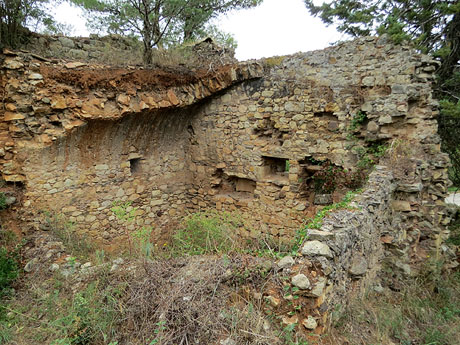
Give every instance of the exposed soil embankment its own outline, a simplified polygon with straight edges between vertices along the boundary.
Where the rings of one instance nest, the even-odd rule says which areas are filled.
[[[65,66],[54,66],[42,65],[39,72],[44,76],[45,80],[52,80],[56,82],[84,89],[103,88],[112,90],[125,91],[134,89],[151,90],[162,90],[197,83],[204,79],[213,78],[218,75],[228,72],[233,66],[231,65],[221,66],[212,71],[208,70],[192,70],[179,66],[175,68],[168,67],[149,69],[137,69],[110,67],[97,65],[91,66],[83,64],[77,68],[70,69]]]

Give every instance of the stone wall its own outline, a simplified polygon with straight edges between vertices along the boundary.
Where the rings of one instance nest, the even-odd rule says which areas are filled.
[[[374,147],[389,147],[388,154],[379,164],[387,165],[396,180],[391,206],[401,219],[401,225],[382,234],[393,255],[403,263],[421,260],[442,235],[442,225],[448,222],[442,201],[447,189],[447,157],[441,154],[436,122],[437,104],[431,97],[431,83],[437,62],[406,47],[391,45],[382,38],[363,38],[323,50],[261,61],[265,69],[258,63],[221,66],[217,71],[171,71],[110,68],[98,65],[44,61],[36,56],[7,52],[2,58],[2,87],[5,103],[0,129],[2,174],[5,181],[24,185],[24,210],[50,209],[64,214],[78,229],[107,244],[114,243],[126,230],[110,210],[114,202],[131,202],[136,209],[136,220],[129,227],[152,226],[160,233],[165,232],[187,212],[211,208],[239,212],[249,225],[241,230],[241,236],[256,240],[266,236],[277,241],[288,241],[310,216],[332,201],[339,201],[347,190],[339,188],[331,195],[319,191],[312,176],[326,165],[353,172],[363,158],[362,151]],[[353,125],[357,115],[363,118]]]
[[[277,315],[280,315],[285,324],[297,323],[318,334],[327,327],[331,319],[330,315],[341,310],[350,296],[367,291],[370,287],[379,290],[381,281],[378,276],[387,253],[381,238],[389,229],[401,227],[401,216],[391,208],[392,196],[396,186],[393,174],[384,166],[378,166],[370,175],[365,191],[355,197],[353,201],[344,209],[331,213],[324,218],[318,229],[309,229],[304,243],[296,257],[285,257],[278,262],[277,267],[285,275],[289,276],[291,285],[298,289],[297,296],[301,299],[302,311],[291,308],[286,298],[281,295],[273,294],[273,290],[269,290],[267,299]]]
[[[146,226],[153,227],[157,241],[180,220],[191,207],[192,179],[189,152],[191,134],[190,123],[201,100],[244,80],[259,77],[262,71],[259,64],[243,64],[232,66],[222,66],[210,75],[207,71],[189,72],[167,72],[159,70],[140,70],[89,67],[82,63],[62,63],[43,61],[33,56],[8,52],[3,58],[2,86],[5,93],[5,109],[0,127],[2,176],[6,183],[24,186],[23,211],[30,214],[34,227],[39,227],[40,218],[35,216],[44,210],[74,224],[76,230],[108,246],[125,243],[127,232]],[[132,223],[118,218],[113,211],[114,204],[120,205],[136,219]]]
[[[447,156],[441,153],[437,132],[437,102],[431,97],[431,83],[437,62],[406,47],[388,45],[384,38],[363,38],[319,51],[265,60],[265,77],[235,87],[205,104],[192,123],[195,133],[191,153],[192,167],[199,190],[194,203],[224,210],[240,210],[252,224],[252,238],[258,238],[264,234],[282,238],[292,236],[305,220],[323,206],[311,176],[327,161],[346,170],[354,170],[359,163],[360,149],[368,147],[391,147],[386,159],[400,186],[395,193],[393,207],[402,213],[406,222],[405,235],[392,236],[395,242],[420,239],[433,239],[441,233],[442,225],[449,221],[443,211],[443,198],[447,189]],[[358,114],[366,116],[360,125],[352,126],[353,118]],[[406,261],[413,255],[406,246],[402,246]],[[337,202],[343,194],[338,190],[334,197]]]
[[[64,59],[112,64],[142,64],[142,43],[133,38],[124,37],[119,35],[100,36],[96,35],[90,35],[90,37],[76,37],[54,36],[48,36],[33,34],[30,38],[29,42],[23,48],[50,59]]]

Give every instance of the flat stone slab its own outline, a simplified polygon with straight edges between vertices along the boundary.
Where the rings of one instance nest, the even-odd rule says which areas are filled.
[[[445,202],[449,204],[454,204],[458,206],[460,206],[460,192],[456,192],[458,193],[454,193],[450,194],[446,199],[445,197]]]
[[[315,256],[324,256],[328,258],[332,258],[333,256],[332,252],[328,245],[316,240],[312,240],[314,241],[309,241],[305,242],[301,250],[302,255]]]

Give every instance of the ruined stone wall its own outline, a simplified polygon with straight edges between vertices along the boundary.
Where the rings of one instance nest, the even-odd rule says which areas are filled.
[[[385,264],[396,274],[409,275],[433,253],[448,254],[442,243],[449,218],[443,202],[449,183],[447,175],[448,157],[441,152],[436,120],[438,104],[432,98],[431,85],[437,62],[407,47],[391,45],[383,38],[366,37],[323,50],[194,72],[120,68],[69,62],[49,61],[33,55],[6,51],[0,58],[3,105],[0,114],[0,166],[3,182],[22,189],[14,207],[31,230],[44,229],[40,215],[44,210],[74,224],[74,230],[108,246],[125,243],[131,233],[145,226],[153,228],[157,244],[173,229],[186,213],[211,209],[236,212],[246,221],[238,235],[245,239],[290,242],[307,221],[327,205],[340,201],[348,190],[356,189],[357,185],[339,185],[328,191],[313,178],[326,167],[352,173],[362,164],[377,164],[351,203],[326,215],[314,229],[309,229],[296,257],[286,257],[278,263],[308,302],[308,309],[285,315],[287,322],[300,322],[311,331],[326,325],[328,316],[335,304],[344,302],[351,291],[358,292],[379,283],[378,272]],[[285,314],[288,301],[268,290],[265,295],[274,309]],[[132,222],[119,219],[113,210],[114,205],[125,205]],[[379,158],[375,151],[386,147],[386,154]]]
[[[135,228],[146,225],[167,231],[167,221],[180,219],[185,212],[216,208],[220,210],[237,211],[249,222],[240,235],[256,239],[266,236],[282,241],[290,240],[306,219],[331,202],[340,200],[347,189],[337,188],[333,194],[321,192],[312,177],[327,162],[337,168],[353,171],[362,159],[360,152],[371,147],[389,147],[387,157],[379,164],[388,165],[396,180],[391,205],[401,216],[401,226],[392,228],[382,235],[402,262],[418,259],[442,233],[442,225],[448,221],[442,203],[447,187],[447,157],[441,154],[436,124],[437,104],[431,97],[431,83],[436,62],[406,47],[391,45],[382,38],[363,38],[323,50],[264,60],[265,71],[256,63],[222,67],[216,71],[170,73],[156,70],[137,70],[44,61],[38,57],[7,52],[2,59],[2,86],[4,105],[0,127],[2,176],[5,182],[24,184],[24,205],[27,210],[50,209],[61,212],[85,232],[106,243],[115,242],[123,229],[110,209],[114,202],[131,202],[136,211]],[[357,115],[362,116],[361,122],[352,124]]]
[[[171,227],[175,218],[184,215],[188,198],[187,190],[191,188],[187,155],[189,140],[186,130],[190,115],[188,110],[183,111],[148,113],[128,116],[118,121],[92,121],[59,140],[53,145],[42,150],[37,154],[31,153],[23,164],[23,171],[27,177],[26,205],[64,216],[66,220],[77,225],[81,233],[100,240],[113,241],[125,237],[127,231],[134,231],[143,226],[153,226],[157,240],[162,236],[161,231],[168,223]],[[135,221],[131,222],[116,216],[112,210],[115,203],[126,208],[126,213],[137,207],[133,214]]]
[[[0,155],[2,177],[6,183],[23,186],[23,212],[28,213],[35,227],[39,228],[40,217],[35,216],[43,211],[57,215],[65,221],[75,224],[75,230],[107,245],[123,244],[129,231],[137,230],[144,226],[152,227],[157,241],[180,220],[191,207],[192,179],[189,166],[189,152],[191,133],[189,125],[201,100],[235,83],[260,76],[261,70],[259,65],[222,66],[215,72],[200,71],[193,73],[105,68],[97,66],[90,68],[84,64],[71,62],[63,64],[43,61],[33,56],[8,52],[3,58],[2,83],[5,98],[0,127],[1,148]],[[113,210],[114,205],[120,205],[134,220],[119,219]]]
[[[76,37],[54,36],[47,36],[35,34],[29,38],[29,42],[23,48],[47,58],[66,59],[93,62],[100,62],[110,64],[142,64],[142,43],[133,38],[129,38],[114,34],[106,36],[90,35],[90,37]]]
[[[313,185],[312,176],[326,160],[338,167],[353,171],[359,163],[362,148],[389,146],[387,163],[394,172],[399,186],[393,197],[395,210],[402,211],[406,224],[403,236],[397,228],[391,237],[401,248],[406,260],[413,254],[408,248],[408,240],[432,239],[441,233],[442,223],[448,222],[443,210],[443,199],[447,186],[447,156],[440,153],[439,139],[436,133],[437,102],[431,97],[431,83],[436,62],[406,47],[389,45],[384,38],[363,38],[319,51],[265,60],[266,72],[262,79],[244,83],[207,103],[193,122],[195,143],[192,147],[191,156],[196,185],[200,187],[195,202],[225,210],[240,210],[256,229],[251,236],[256,239],[264,234],[279,237],[294,234],[308,217],[314,215],[324,202]],[[365,116],[362,123],[353,125],[353,118],[358,115]],[[338,202],[343,193],[332,197]]]

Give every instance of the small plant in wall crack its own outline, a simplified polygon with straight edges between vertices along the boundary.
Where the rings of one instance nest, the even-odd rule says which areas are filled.
[[[113,202],[111,210],[118,219],[122,221],[129,222],[133,221],[135,217],[135,213],[137,209],[137,208],[131,206],[131,202],[130,201],[124,202],[120,201],[117,201]]]
[[[354,114],[351,120],[350,126],[348,128],[349,135],[353,135],[351,134],[357,130],[357,129],[361,127],[363,123],[367,120],[367,114],[361,111],[359,111],[355,114]]]
[[[355,133],[364,123],[368,119],[366,113],[359,111],[352,117],[350,124],[347,129],[347,140],[350,142],[346,148],[356,155],[358,160],[356,164],[356,170],[351,173],[352,181],[352,185],[356,186],[360,183],[364,182],[368,173],[378,161],[386,152],[388,148],[388,144],[381,144],[373,143],[366,145],[361,144]]]
[[[297,231],[295,243],[293,250],[293,253],[296,253],[302,244],[305,239],[307,235],[308,229],[319,229],[322,227],[324,218],[328,215],[333,211],[341,209],[356,209],[349,206],[357,194],[361,192],[361,190],[357,190],[348,192],[345,196],[340,202],[327,206],[322,209],[312,218],[309,221],[304,227]]]

